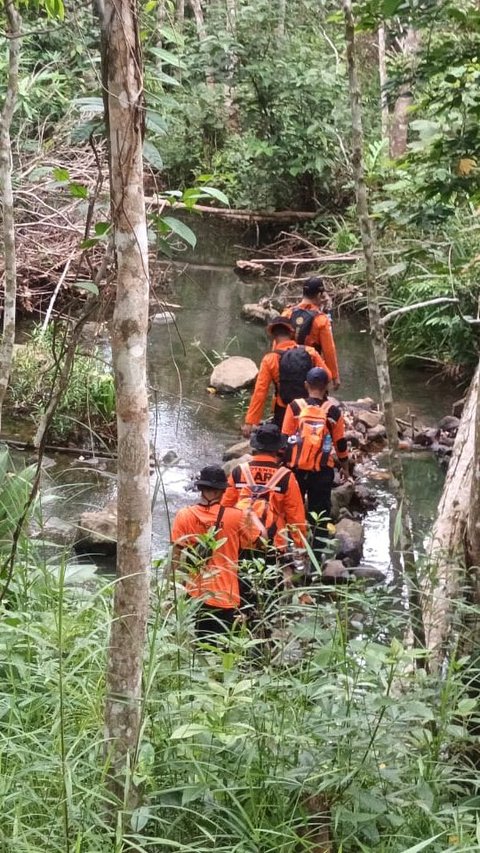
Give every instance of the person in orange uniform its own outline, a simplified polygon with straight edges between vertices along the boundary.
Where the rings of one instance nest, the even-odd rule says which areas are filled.
[[[250,439],[254,458],[246,464],[248,471],[244,471],[244,465],[237,465],[228,477],[228,486],[222,498],[222,506],[231,507],[238,505],[240,496],[245,492],[249,492],[248,481],[252,480],[262,490],[261,486],[268,491],[264,493],[268,507],[268,518],[266,512],[262,520],[266,527],[266,534],[260,535],[257,544],[246,556],[260,558],[268,565],[285,565],[291,562],[291,558],[285,559],[290,537],[298,557],[303,557],[305,550],[305,539],[307,530],[304,500],[293,472],[282,466],[279,453],[285,446],[286,440],[275,423],[261,424]],[[267,488],[271,481],[273,488]]]
[[[326,365],[330,372],[332,377],[333,386],[335,390],[340,386],[340,380],[336,350],[329,316],[322,310],[324,305],[326,296],[324,283],[320,277],[314,276],[306,280],[303,289],[303,299],[296,305],[288,307],[283,311],[283,315],[291,319],[295,329],[295,338],[297,342],[313,347],[322,354]]]
[[[189,572],[185,587],[188,595],[201,601],[196,617],[196,633],[200,638],[224,634],[231,629],[241,603],[238,575],[238,563],[240,550],[253,544],[258,536],[258,532],[241,509],[222,507],[220,502],[228,484],[223,467],[212,465],[203,468],[195,481],[195,485],[200,491],[200,499],[196,504],[179,510],[174,520],[172,528],[172,566],[174,570],[185,566]],[[210,533],[215,540],[215,547],[209,556],[201,553],[200,548],[205,547],[205,540],[199,545],[199,535]]]
[[[265,405],[271,385],[275,386],[274,415],[274,422],[281,428],[286,407],[291,400],[284,400],[280,395],[280,387],[281,383],[280,366],[281,357],[284,352],[300,347],[294,339],[294,328],[288,318],[282,317],[276,317],[268,324],[267,329],[273,340],[273,350],[265,355],[261,362],[250,404],[241,430],[244,437],[249,437],[254,427],[259,425],[263,417]],[[308,363],[301,379],[297,392],[291,399],[299,395],[302,391],[306,374],[311,367],[320,367],[326,370],[331,379],[331,375],[323,359],[315,349],[309,346],[305,346],[301,349],[309,356]]]
[[[331,495],[334,477],[334,461],[332,452],[334,447],[344,478],[348,478],[348,454],[343,415],[340,408],[329,400],[327,394],[329,378],[325,370],[314,368],[307,374],[305,385],[306,391],[305,397],[293,401],[287,408],[282,429],[283,434],[287,437],[287,464],[292,468],[303,496],[307,496],[309,513],[315,516],[311,521],[313,532],[313,550],[319,561],[323,551],[327,522],[331,514]],[[320,522],[316,520],[316,516],[321,514]]]

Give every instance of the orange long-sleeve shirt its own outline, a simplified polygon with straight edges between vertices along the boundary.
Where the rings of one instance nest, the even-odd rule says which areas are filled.
[[[317,306],[307,300],[303,300],[297,305],[288,307],[281,314],[289,318],[297,307],[311,311],[318,312],[314,318],[312,324],[309,334],[305,337],[305,345],[317,348],[322,352],[326,364],[332,376],[333,382],[338,382],[340,378],[339,373],[336,350],[330,323],[328,316],[319,310]]]
[[[238,577],[238,562],[240,549],[252,547],[258,535],[258,531],[242,510],[231,508],[224,512],[219,525],[220,531],[217,537],[218,546],[202,571],[190,573],[186,583],[186,590],[190,596],[201,599],[208,605],[221,608],[234,608],[239,606],[240,600]],[[181,550],[198,544],[198,536],[217,526],[220,504],[208,505],[198,504],[180,509],[174,520],[172,528],[172,543]]]
[[[270,506],[276,521],[277,530],[274,539],[275,546],[280,549],[286,547],[288,534],[290,535],[296,547],[300,548],[304,547],[304,539],[307,530],[305,508],[304,502],[297,481],[293,475],[286,474],[286,481],[278,491],[273,491],[270,498]],[[269,453],[257,453],[249,464],[252,475],[255,482],[265,484],[279,468],[277,455]],[[242,482],[240,466],[236,467],[228,477],[228,487],[222,499],[222,505],[228,507],[236,506],[239,496],[239,490],[236,485],[236,481]]]
[[[343,460],[348,459],[347,441],[345,437],[345,427],[343,415],[340,408],[336,405],[332,403],[326,414],[328,428],[330,432],[337,456],[339,460]],[[321,406],[325,403],[325,399],[320,401],[318,398],[309,397],[302,400],[296,400],[291,403],[287,407],[282,427],[282,433],[288,436],[296,435],[299,423],[299,416],[302,406],[306,401],[309,406]],[[334,463],[331,453],[328,462],[328,466],[333,467]]]
[[[245,423],[254,426],[259,424],[262,419],[266,400],[272,383],[277,388],[279,384],[279,365],[280,357],[278,352],[299,346],[294,340],[286,340],[275,345],[275,351],[267,353],[262,359],[249,407],[245,419]],[[332,375],[321,355],[309,345],[305,347],[312,360],[312,367],[319,367],[325,369],[331,379]],[[285,407],[285,403],[281,399],[277,393],[274,402],[279,405]]]

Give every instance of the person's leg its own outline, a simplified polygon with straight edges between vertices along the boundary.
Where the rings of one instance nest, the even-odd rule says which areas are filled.
[[[318,472],[310,472],[308,476],[307,486],[308,508],[312,533],[312,548],[319,562],[321,561],[325,545],[325,541],[328,535],[327,526],[331,516],[331,494],[334,476],[333,468],[328,467]],[[316,521],[317,516],[321,517]]]
[[[195,622],[195,632],[198,639],[207,642],[215,646],[219,637],[229,633],[233,625],[236,611],[232,608],[222,608],[214,607],[201,603],[197,612]]]
[[[286,412],[286,407],[282,406],[275,402],[273,418],[273,422],[281,429],[283,424],[284,417]]]

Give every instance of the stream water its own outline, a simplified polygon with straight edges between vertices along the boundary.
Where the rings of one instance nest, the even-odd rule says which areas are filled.
[[[172,288],[166,299],[182,306],[176,312],[176,325],[151,325],[148,348],[148,368],[152,394],[151,417],[152,437],[159,459],[172,450],[179,458],[180,462],[163,470],[153,516],[153,544],[155,554],[164,552],[169,539],[169,520],[178,508],[193,500],[193,495],[187,488],[195,471],[207,463],[220,461],[223,449],[238,440],[241,415],[239,399],[214,397],[207,392],[214,353],[244,354],[258,362],[269,346],[262,326],[245,322],[241,317],[241,304],[254,301],[268,290],[265,282],[241,281],[232,269],[232,261],[242,253],[235,246],[246,239],[237,229],[224,229],[202,220],[197,229],[200,244],[187,268],[175,265]],[[341,399],[353,399],[367,395],[378,398],[374,361],[365,317],[342,316],[334,321],[334,331],[343,383],[338,395]],[[65,518],[77,516],[81,510],[103,505],[114,492],[114,481],[109,471],[94,472],[85,464],[72,464],[72,460],[55,456],[56,466],[52,470],[45,494],[56,492],[62,496],[46,512]],[[432,381],[430,374],[397,368],[392,372],[398,417],[410,418],[412,412],[422,424],[434,423],[449,410],[459,392]],[[435,513],[443,481],[443,472],[432,455],[405,456],[406,481],[411,498],[418,541],[427,532]],[[388,572],[389,567],[388,496],[379,484],[379,506],[366,517],[365,561]]]

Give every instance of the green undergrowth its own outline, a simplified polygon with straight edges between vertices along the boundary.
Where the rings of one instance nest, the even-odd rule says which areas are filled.
[[[67,386],[56,408],[48,432],[49,442],[82,444],[86,441],[107,445],[115,441],[115,393],[113,375],[100,350],[96,348],[86,351],[80,347],[76,354]],[[58,381],[57,374],[63,359],[61,335],[57,339],[50,328],[44,334],[40,327],[36,327],[25,344],[16,347],[6,404],[8,413],[27,417],[36,425],[49,403],[54,385]]]
[[[113,803],[105,785],[109,767],[103,741],[104,673],[114,580],[71,585],[70,569],[47,573],[25,543],[0,623],[1,670],[0,693],[0,849],[6,853],[128,851],[148,853],[216,851],[220,853],[289,853],[319,850],[314,837],[327,822],[337,852],[473,851],[478,849],[477,741],[472,724],[478,724],[477,704],[471,693],[478,672],[469,660],[451,660],[441,680],[414,668],[414,655],[401,641],[405,613],[391,590],[342,588],[316,606],[302,607],[296,598],[280,605],[281,619],[268,649],[241,632],[226,650],[194,649],[191,607],[180,597],[175,605],[154,582],[145,666],[142,738],[137,764],[129,770],[128,782],[142,790],[142,801],[132,813]]]

